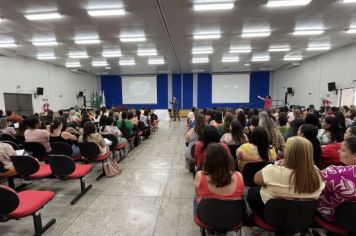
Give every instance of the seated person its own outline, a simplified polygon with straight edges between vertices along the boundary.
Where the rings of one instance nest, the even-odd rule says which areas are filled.
[[[202,170],[197,172],[195,177],[194,184],[195,195],[194,204],[194,217],[197,222],[200,222],[197,216],[197,212],[199,204],[203,198],[213,198],[225,200],[234,200],[241,199],[243,194],[244,188],[244,184],[242,176],[239,172],[234,172],[234,163],[229,152],[224,149],[223,146],[218,143],[210,143],[206,149],[206,157],[204,161]]]
[[[229,131],[230,132],[226,133],[221,137],[220,142],[225,143],[228,145],[241,145],[248,142],[248,139],[246,135],[244,134],[242,125],[241,124],[238,120],[233,120],[230,126]]]
[[[47,153],[51,151],[50,141],[49,143],[50,136],[50,134],[47,130],[43,129],[40,129],[41,125],[39,118],[35,116],[29,118],[27,118],[25,122],[26,123],[28,128],[27,129],[24,133],[24,135],[26,142],[36,142],[42,144],[45,148]]]
[[[219,143],[219,136],[218,131],[216,127],[209,125],[211,126],[208,126],[203,130],[202,135],[201,141],[197,142],[195,146],[195,166],[199,169],[197,170],[201,169],[206,153],[206,148],[208,144],[214,142]],[[229,152],[229,149],[227,145],[223,143],[220,143],[221,146],[222,144],[224,148]]]
[[[106,125],[103,126],[101,132],[103,134],[111,134],[115,136],[116,136],[117,140],[118,140],[118,144],[123,144],[127,144],[127,139],[123,137],[121,132],[114,124],[114,119],[112,116],[108,116],[106,120]],[[125,155],[127,155],[129,146],[127,145],[126,145],[125,150]]]
[[[14,167],[11,161],[10,156],[16,155],[16,153],[12,147],[12,146],[6,143],[4,143],[0,142],[0,161],[6,171],[5,173],[0,172],[0,178],[5,178],[16,175],[16,172]]]
[[[283,137],[284,135],[285,137],[285,134],[289,131],[289,127],[287,126],[288,120],[288,118],[286,114],[280,114],[278,118],[278,127]]]
[[[16,136],[16,129],[15,131],[14,127],[10,127],[9,125],[9,121],[5,118],[1,118],[0,121],[0,134],[6,134],[10,135],[14,137]]]
[[[21,122],[23,119],[23,118],[15,113],[16,112],[10,111],[8,110],[7,112],[6,110],[7,120],[12,122],[17,123]]]
[[[227,133],[231,133],[231,124],[234,119],[234,117],[232,113],[228,112],[227,112],[225,116],[223,125],[218,126],[218,130],[220,137]]]
[[[79,147],[77,145],[77,137],[68,132],[64,131],[62,131],[63,129],[63,125],[60,119],[56,119],[54,120],[53,120],[50,126],[50,133],[51,131],[50,138],[50,142],[62,142],[66,143],[71,146],[72,150],[72,157],[78,156],[80,153]]]
[[[248,194],[248,201],[249,205],[254,212],[260,216],[263,217],[264,206],[269,200],[274,198],[297,199],[318,199],[325,186],[322,176],[318,168],[314,165],[313,158],[313,147],[310,141],[302,137],[292,137],[287,140],[284,159],[274,164],[270,164],[255,174],[254,181],[259,187],[250,187]]]
[[[320,143],[317,137],[318,131],[317,127],[313,125],[309,124],[304,124],[299,128],[298,133],[298,135],[307,139],[312,143],[313,147],[313,156],[314,164],[319,167],[320,167],[321,161],[321,150]]]
[[[248,138],[250,138],[252,132],[257,126],[258,128],[259,118],[257,115],[252,115],[248,123],[248,126],[244,128],[244,131]]]
[[[343,138],[342,133],[338,120],[333,116],[326,116],[323,121],[321,125],[323,128],[319,130],[318,134],[318,138],[321,144],[322,145],[326,145],[331,143],[342,142]]]
[[[128,112],[126,111],[122,111],[121,115],[121,119],[117,120],[116,125],[121,131],[123,134],[123,138],[124,136],[127,140],[128,139],[132,137],[135,136],[136,133],[133,130],[133,125],[132,121],[128,119]]]
[[[346,166],[336,166],[332,165],[321,171],[321,173],[324,179],[326,184],[325,188],[321,194],[319,199],[317,209],[321,216],[332,223],[334,220],[334,214],[337,207],[346,201],[356,201],[356,137],[354,136],[345,139],[345,141],[341,144],[340,157],[340,161]]]
[[[92,142],[96,144],[100,149],[100,155],[106,154],[109,150],[109,149],[104,139],[100,134],[96,132],[96,128],[93,122],[89,121],[87,121],[83,126],[83,135],[82,135],[78,138],[78,142]]]
[[[260,127],[255,127],[251,133],[249,143],[242,144],[237,150],[236,154],[240,171],[242,172],[245,165],[250,162],[255,162],[260,161],[271,162],[277,160],[277,155],[275,149],[269,144],[268,139],[267,133],[264,129]]]

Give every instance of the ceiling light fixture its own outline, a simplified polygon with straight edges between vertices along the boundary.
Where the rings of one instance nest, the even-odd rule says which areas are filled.
[[[298,6],[303,6],[307,5],[312,1],[310,0],[269,0],[266,6],[269,7],[281,7]]]
[[[45,20],[58,19],[62,18],[62,15],[57,12],[46,12],[42,13],[35,13],[27,14],[23,15],[29,20],[35,21],[38,20]]]
[[[192,61],[193,64],[208,63],[209,62],[209,58],[193,58]]]
[[[283,60],[286,61],[299,61],[303,59],[303,57],[301,56],[285,56]]]
[[[253,56],[251,61],[254,62],[262,62],[269,61],[270,59],[270,57],[268,56]]]
[[[69,52],[69,58],[74,59],[88,58],[89,57],[87,53],[85,52]]]
[[[120,36],[120,41],[123,42],[142,42],[146,41],[146,37],[144,35],[142,36]]]
[[[164,59],[149,59],[148,62],[148,64],[153,65],[158,65],[165,64],[165,63]]]
[[[196,40],[214,39],[219,39],[221,38],[221,34],[220,33],[217,33],[213,34],[197,34],[193,35],[193,38]]]
[[[107,61],[92,61],[92,66],[95,67],[104,67],[108,66]]]
[[[39,54],[38,56],[37,54],[37,59],[42,60],[52,60],[56,59],[56,56],[53,54]]]
[[[319,51],[330,50],[331,48],[331,46],[330,45],[320,46],[314,45],[310,45],[309,47],[308,45],[307,51]]]
[[[249,53],[253,50],[250,48],[231,48],[229,52],[230,53]]]
[[[100,39],[75,39],[75,43],[81,45],[86,45],[95,44],[99,44],[101,43]]]
[[[122,55],[121,51],[103,51],[102,54],[102,56],[106,58],[110,58],[121,57]]]
[[[228,56],[224,57],[223,56],[222,61],[223,63],[238,62],[239,62],[239,57],[235,57]]]
[[[213,51],[212,47],[197,47],[192,49],[192,54],[209,54],[213,53]]]
[[[316,30],[295,30],[293,33],[293,35],[297,36],[310,35],[319,35],[324,33],[324,30],[320,29]]]
[[[233,9],[234,5],[234,2],[228,2],[226,3],[205,4],[194,4],[194,10],[197,11],[207,11],[224,10],[228,10]]]
[[[288,47],[271,47],[267,50],[270,52],[283,52],[290,51],[290,48]]]
[[[356,0],[343,0],[343,3],[356,3]]]
[[[350,28],[346,30],[346,33],[351,34],[356,33],[356,28]]]
[[[33,41],[33,45],[36,46],[57,46],[58,44],[58,42],[56,41]]]
[[[242,32],[241,37],[243,38],[247,38],[262,37],[267,37],[271,35],[271,32],[269,31],[254,31],[256,32],[252,31],[250,32],[248,31],[244,31],[246,32]]]
[[[0,48],[13,48],[19,46],[15,43],[12,43],[8,42],[10,43],[0,43]]]
[[[140,56],[156,56],[157,54],[157,50],[155,49],[138,49],[137,51],[137,55]]]
[[[91,16],[96,17],[100,17],[100,16],[104,17],[109,16],[121,16],[126,14],[125,9],[91,9],[86,11]]]
[[[81,67],[81,66],[80,62],[68,62],[64,65],[69,68],[74,68]]]
[[[136,64],[135,61],[136,60],[120,60],[119,63],[120,66],[132,66]]]

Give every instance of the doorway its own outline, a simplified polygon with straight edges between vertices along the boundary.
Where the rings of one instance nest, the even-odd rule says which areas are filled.
[[[22,116],[26,116],[28,117],[33,115],[33,113],[32,94],[28,94],[8,93],[4,93],[5,109],[5,110],[9,110],[13,111],[17,114]]]

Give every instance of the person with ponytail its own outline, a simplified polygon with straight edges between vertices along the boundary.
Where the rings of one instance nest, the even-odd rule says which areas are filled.
[[[74,135],[66,131],[63,131],[63,124],[61,120],[60,119],[56,119],[52,121],[50,127],[50,142],[62,142],[66,143],[71,146],[73,153],[72,152],[72,157],[78,156],[80,153],[79,147],[75,144],[77,144],[77,137]]]

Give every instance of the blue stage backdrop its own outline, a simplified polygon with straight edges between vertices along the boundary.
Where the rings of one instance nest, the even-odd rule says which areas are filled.
[[[157,104],[124,104],[129,107],[140,108],[145,107],[153,109],[168,109],[168,101],[172,99],[168,97],[168,90],[172,91],[172,96],[175,96],[180,102],[181,107],[184,109],[190,109],[193,105],[193,97],[196,92],[198,100],[197,102],[198,108],[229,107],[240,107],[263,108],[264,102],[258,99],[258,95],[265,97],[265,96],[269,94],[269,80],[270,72],[251,72],[250,77],[250,103],[216,104],[212,104],[212,75],[209,73],[201,73],[197,74],[198,86],[197,91],[194,91],[193,86],[193,74],[172,74],[172,88],[168,88],[168,74],[161,74],[157,75]],[[107,107],[111,107],[114,105],[122,105],[122,87],[121,76],[116,75],[110,76],[104,75],[106,76],[101,76],[101,86],[105,93]]]

